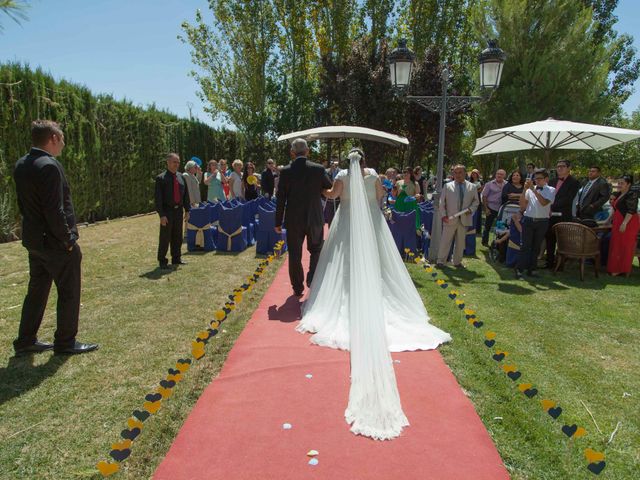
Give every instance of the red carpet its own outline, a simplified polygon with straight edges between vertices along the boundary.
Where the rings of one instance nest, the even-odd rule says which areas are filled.
[[[298,300],[292,296],[285,262],[230,354],[220,374],[207,388],[188,417],[167,455],[155,473],[155,480],[218,479],[230,480],[295,479],[437,479],[456,480],[509,479],[508,474],[483,424],[437,351],[393,353],[395,368],[404,411],[411,425],[404,430],[402,436],[392,441],[379,442],[351,434],[343,416],[348,399],[349,381],[349,353],[311,345],[307,336],[293,330],[300,315]],[[317,466],[309,465],[306,453],[312,449],[319,451]],[[283,430],[283,423],[290,423],[293,429]]]

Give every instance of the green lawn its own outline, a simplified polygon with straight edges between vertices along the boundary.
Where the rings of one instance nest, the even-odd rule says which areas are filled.
[[[636,267],[630,279],[604,276],[596,281],[590,271],[582,283],[574,266],[555,277],[548,273],[534,283],[513,280],[512,271],[488,264],[481,248],[480,259],[468,260],[468,271],[445,269],[441,274],[451,285],[444,291],[419,266],[408,266],[435,324],[451,333],[454,341],[440,349],[460,383],[474,403],[514,479],[565,479],[596,478],[587,469],[582,451],[588,447],[605,452],[607,465],[600,478],[635,480],[639,465],[640,423],[640,331],[636,309],[640,272]],[[232,289],[240,285],[259,263],[252,248],[236,256],[211,253],[184,256],[190,264],[164,276],[155,269],[157,219],[154,215],[106,223],[81,230],[84,259],[84,279],[79,340],[100,342],[99,352],[70,358],[47,355],[13,359],[11,343],[16,333],[28,276],[25,250],[17,243],[0,245],[0,479],[36,479],[97,478],[94,466],[98,460],[108,460],[111,444],[118,441],[132,410],[141,408],[145,394],[152,392],[178,358],[188,356],[192,338],[208,324],[214,310],[223,305]],[[146,422],[118,478],[150,478],[200,394],[219,370],[226,355],[279,267],[276,261],[224,324],[224,331],[208,343],[206,356],[191,368],[158,413]],[[469,325],[446,293],[456,287],[485,324],[480,330]],[[489,354],[496,348],[511,352],[503,363],[515,364],[523,375],[517,382],[509,380]],[[55,296],[53,292],[40,337],[50,341],[55,325]],[[587,437],[571,441],[560,431],[563,423],[586,427]],[[555,422],[539,405],[542,398],[555,400],[564,410]],[[531,400],[516,389],[521,382],[533,383],[540,393]],[[497,334],[496,346],[491,350],[483,344],[483,334],[490,330]],[[589,408],[603,433],[599,433],[581,401]],[[611,445],[606,442],[619,421],[621,425]]]
[[[206,329],[214,311],[223,305],[229,295],[253,273],[261,259],[256,257],[254,247],[238,255],[209,253],[183,256],[189,264],[163,276],[156,270],[157,216],[121,220],[81,229],[81,246],[83,250],[83,288],[79,340],[101,343],[99,352],[73,357],[55,357],[50,353],[14,359],[11,343],[17,332],[21,307],[28,279],[26,251],[18,242],[0,245],[0,424],[0,479],[46,479],[99,478],[94,465],[100,460],[110,460],[111,444],[118,441],[132,411],[142,407],[145,394],[152,393],[178,358],[189,356],[192,341],[198,332]],[[168,449],[184,420],[203,390],[220,369],[228,352],[271,281],[278,266],[278,261],[267,268],[265,274],[223,325],[219,335],[210,340],[204,357],[193,365],[157,414],[146,421],[119,478],[149,478]],[[55,325],[55,292],[54,288],[40,334],[43,340],[52,340]]]
[[[630,480],[640,478],[640,323],[638,319],[640,272],[636,267],[630,278],[602,276],[595,280],[592,269],[587,271],[585,281],[581,282],[575,264],[556,276],[547,271],[536,281],[515,281],[512,270],[487,262],[486,249],[480,248],[477,259],[466,259],[468,270],[442,269],[437,277],[448,281],[450,287],[445,290],[438,286],[430,275],[416,265],[409,267],[434,323],[452,334],[453,341],[440,349],[462,387],[474,403],[513,478],[518,479],[566,479],[597,478],[588,470],[583,452],[587,447],[605,453],[607,466],[598,477]],[[450,289],[459,289],[467,305],[477,311],[477,316],[484,324],[479,330],[468,324],[462,313],[448,296]],[[541,408],[541,399],[554,400],[564,410],[556,421]],[[588,432],[585,437],[571,440],[560,431],[564,424],[584,427]],[[514,382],[499,368],[503,364],[515,364],[523,376]],[[530,400],[517,389],[518,383],[532,383],[540,393]],[[496,343],[492,349],[483,344],[486,331],[496,332]],[[500,364],[490,357],[497,348],[510,353]],[[606,443],[619,421],[620,426],[612,442]],[[584,405],[591,411],[602,433],[598,431]]]

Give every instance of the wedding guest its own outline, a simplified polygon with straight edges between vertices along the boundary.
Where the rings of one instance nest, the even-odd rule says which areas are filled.
[[[272,198],[274,194],[275,190],[275,178],[278,174],[275,162],[273,159],[269,158],[266,163],[266,166],[264,170],[261,175],[261,191],[264,196],[268,198]]]
[[[196,176],[197,172],[197,164],[192,159],[185,164],[185,172],[182,174],[185,181],[186,186],[190,204],[193,207],[197,207],[201,200],[200,195],[200,191],[199,182]]]
[[[177,172],[181,158],[175,153],[170,153],[166,158],[167,169],[155,178],[155,204],[160,220],[160,230],[158,252],[157,258],[161,269],[165,270],[169,269],[166,255],[170,244],[171,250],[172,265],[183,265],[187,263],[181,260],[183,209],[187,219],[190,208],[190,201],[183,176]]]
[[[65,145],[64,133],[57,123],[47,120],[37,120],[31,123],[32,146],[29,153],[17,161],[13,175],[16,188],[18,206],[22,217],[22,244],[28,250],[29,278],[28,287],[22,309],[18,335],[13,344],[16,357],[53,349],[55,354],[80,354],[96,350],[99,345],[77,342],[76,337],[78,329],[81,291],[81,264],[82,254],[77,241],[79,237],[70,190],[63,167],[55,157],[60,155]],[[37,340],[37,334],[43,319],[52,283],[57,287],[57,324],[53,344]]]
[[[555,197],[551,207],[551,216],[546,237],[546,250],[547,252],[545,268],[553,268],[555,261],[556,238],[553,226],[558,223],[563,222],[569,222],[573,220],[573,209],[574,201],[580,187],[578,180],[571,175],[570,164],[569,160],[558,160],[556,167],[557,177],[549,182],[549,186],[555,188]]]
[[[438,210],[435,214],[439,215],[443,223],[443,228],[437,255],[437,264],[440,268],[446,263],[452,244],[454,244],[453,263],[456,268],[463,268],[462,260],[468,226],[472,226],[473,216],[479,204],[476,186],[465,179],[466,175],[466,169],[462,164],[453,166],[454,180],[443,187]]]
[[[328,170],[327,168],[327,173],[331,180],[333,181],[339,172],[340,171],[339,164],[338,160],[332,160],[332,161]]]
[[[426,178],[423,173],[422,168],[421,166],[415,166],[413,170],[414,178],[415,178],[419,188],[419,192],[418,192],[423,198],[426,193]]]
[[[419,194],[419,186],[414,175],[414,170],[410,167],[405,167],[402,179],[396,182],[399,193],[403,191],[405,192],[407,196],[415,197],[418,192]]]
[[[498,169],[495,174],[495,178],[487,183],[485,185],[482,192],[482,202],[486,220],[485,221],[484,230],[482,234],[482,245],[488,246],[488,240],[490,231],[494,221],[502,204],[502,190],[505,184],[506,171],[502,169]]]
[[[519,201],[520,211],[525,213],[522,222],[522,240],[520,253],[515,273],[517,279],[522,279],[525,270],[529,276],[536,276],[537,258],[548,228],[551,205],[555,197],[555,189],[547,184],[549,175],[546,169],[536,169],[533,181],[527,179],[524,185],[524,192]]]
[[[535,165],[532,163],[528,163],[526,167],[526,171],[525,180],[527,180],[529,179],[533,181],[534,179],[534,173],[536,169]]]
[[[229,185],[230,191],[229,198],[232,199],[236,198],[239,199],[243,199],[242,184],[242,179],[243,163],[240,159],[236,159],[232,164],[233,171],[229,177]]]
[[[220,173],[223,177],[223,190],[227,199],[230,198],[230,192],[229,177],[231,172],[228,168],[226,159],[221,159],[218,163]]]
[[[600,211],[609,198],[611,190],[609,183],[601,176],[600,168],[597,166],[590,166],[588,174],[588,181],[579,191],[577,203],[577,217],[581,219],[593,219],[596,213]]]
[[[637,193],[630,190],[632,183],[632,177],[628,176],[623,176],[618,183],[620,194],[612,204],[614,211],[609,250],[607,268],[608,273],[614,276],[621,274],[629,275],[631,271],[635,251],[637,243],[638,232],[640,229],[640,223],[638,211],[638,197]]]
[[[242,196],[246,201],[252,200],[258,197],[258,180],[255,174],[255,165],[251,162],[247,162],[244,167],[242,178]]]
[[[509,176],[505,185],[502,191],[502,203],[518,204],[521,196],[523,192],[524,185],[521,174],[519,170],[514,170]]]
[[[210,202],[224,201],[226,198],[222,184],[226,183],[226,178],[218,169],[218,161],[211,159],[208,164],[208,170],[204,176],[204,184],[208,186],[207,193],[207,200]]]

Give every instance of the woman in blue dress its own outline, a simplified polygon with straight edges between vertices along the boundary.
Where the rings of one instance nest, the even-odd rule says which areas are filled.
[[[222,173],[218,169],[218,164],[216,160],[210,160],[208,164],[208,170],[204,176],[204,182],[208,187],[207,200],[210,202],[226,201],[226,196],[224,192],[223,185],[226,181],[226,179]]]

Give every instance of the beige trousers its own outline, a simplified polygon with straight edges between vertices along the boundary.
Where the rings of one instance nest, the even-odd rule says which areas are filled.
[[[451,245],[455,237],[455,244],[453,254],[453,264],[457,265],[461,264],[464,252],[467,229],[462,223],[460,218],[454,218],[447,223],[443,223],[443,229],[437,257],[437,263],[445,264],[447,260],[451,246]]]

